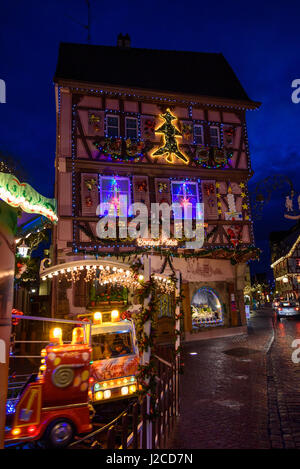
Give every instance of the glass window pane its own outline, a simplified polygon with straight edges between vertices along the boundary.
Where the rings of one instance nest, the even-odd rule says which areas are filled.
[[[210,127],[210,144],[213,146],[219,146],[219,129],[216,127]]]
[[[107,131],[107,136],[109,137],[113,137],[117,138],[119,135],[119,133],[118,128],[113,127],[109,127]]]
[[[188,195],[196,195],[197,193],[196,184],[189,183],[185,183],[184,188],[185,186],[185,193]]]
[[[107,119],[107,125],[109,126],[118,127],[118,117],[112,116],[108,116]]]
[[[137,138],[137,130],[131,129],[127,129],[126,134],[127,137],[132,139]]]
[[[119,120],[118,116],[107,116],[107,136],[111,138],[115,138],[119,137]]]
[[[129,138],[137,138],[137,119],[130,118],[126,118],[126,137]]]
[[[132,118],[126,118],[126,127],[129,129],[136,129],[137,127],[137,120]]]
[[[203,132],[203,126],[199,125],[195,125],[194,128],[194,143],[197,144],[202,144],[204,143]]]
[[[192,321],[193,329],[198,329],[202,327],[222,325],[223,321],[223,310],[221,302],[216,293],[212,288],[207,287],[203,287],[197,290],[192,299],[191,303]]]

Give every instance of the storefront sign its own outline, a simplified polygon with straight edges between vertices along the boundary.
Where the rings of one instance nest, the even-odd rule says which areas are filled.
[[[138,238],[137,241],[137,245],[141,247],[148,246],[167,246],[165,247],[174,246],[178,246],[178,240],[176,239],[168,238],[162,239],[142,238]]]

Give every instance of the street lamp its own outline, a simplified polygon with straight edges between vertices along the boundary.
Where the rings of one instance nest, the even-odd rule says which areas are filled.
[[[27,246],[24,242],[23,240],[23,243],[19,246],[17,247],[18,251],[18,254],[22,257],[27,257],[30,249],[29,246]]]

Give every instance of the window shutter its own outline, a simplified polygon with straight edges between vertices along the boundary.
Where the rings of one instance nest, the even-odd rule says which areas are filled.
[[[102,111],[96,111],[90,110],[88,113],[88,134],[91,135],[96,135],[103,136],[104,134],[104,112]]]
[[[163,203],[163,202],[167,203],[171,205],[172,202],[170,188],[170,180],[166,178],[156,178],[155,181],[156,203]]]
[[[81,210],[82,216],[96,216],[96,210],[99,203],[98,175],[97,173],[81,173]]]
[[[141,119],[141,135],[144,140],[148,140],[152,141],[155,140],[155,124],[156,126],[155,118],[152,116],[143,116]]]
[[[149,185],[149,183],[148,176],[133,176],[133,194],[134,198],[133,202],[136,203],[136,202],[143,203],[148,207],[148,211],[150,208]]]
[[[218,212],[216,192],[215,181],[207,180],[203,180],[205,181],[201,181],[202,195],[202,202],[204,205],[204,216],[205,220],[213,219],[217,219],[218,217]]]

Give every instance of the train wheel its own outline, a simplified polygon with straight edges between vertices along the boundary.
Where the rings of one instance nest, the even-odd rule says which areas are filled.
[[[47,447],[56,448],[63,448],[67,446],[72,440],[74,436],[74,428],[71,422],[65,419],[60,419],[62,420],[57,420],[51,423],[47,429],[44,439]]]

